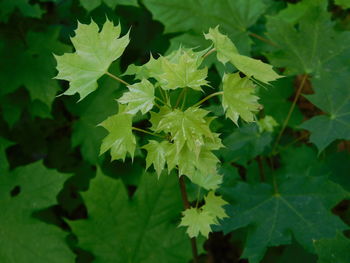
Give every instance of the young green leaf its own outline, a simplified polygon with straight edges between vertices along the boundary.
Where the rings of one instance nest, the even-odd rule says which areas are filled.
[[[223,201],[222,197],[218,196],[215,195],[214,191],[210,191],[204,199],[205,199],[205,205],[202,207],[203,211],[207,212],[215,217],[215,221],[217,225],[218,221],[218,219],[222,219],[229,216],[226,213],[224,208],[222,207],[227,204],[228,204],[224,199]]]
[[[209,232],[211,232],[211,225],[215,225],[218,224],[218,219],[223,219],[227,216],[223,207],[227,202],[220,197],[215,195],[211,190],[205,198],[205,204],[200,208],[194,207],[187,209],[182,213],[183,215],[181,222],[179,226],[187,226],[187,233],[191,238],[196,237],[201,233],[204,237],[208,237]]]
[[[208,81],[206,79],[208,70],[206,69],[208,68],[198,69],[202,61],[202,57],[197,54],[191,50],[187,50],[180,48],[180,49],[166,57],[160,57],[162,72],[157,78],[160,83],[161,87],[165,90],[171,90],[179,88],[184,88],[188,87],[200,91],[202,86],[208,85]]]
[[[100,125],[106,129],[109,133],[103,140],[100,150],[100,154],[104,153],[110,149],[111,151],[112,160],[122,159],[125,160],[126,153],[129,153],[133,159],[136,143],[136,139],[132,132],[132,115],[125,113],[125,106],[120,105],[118,114],[111,116],[101,123]]]
[[[248,77],[241,78],[237,72],[232,74],[225,74],[223,78],[223,97],[222,104],[227,116],[237,125],[240,116],[244,121],[249,122],[253,122],[255,117],[255,113],[258,112],[261,107],[257,102],[259,98],[255,94],[255,87],[252,81],[250,81]]]
[[[209,128],[209,124],[205,118],[205,117],[209,112],[205,110],[195,107],[191,107],[183,111],[176,109],[164,115],[159,122],[155,130],[158,132],[170,133],[175,145],[176,145],[177,153],[179,153],[183,146],[187,145],[188,149],[194,153],[197,158],[199,154],[201,149],[204,144],[204,138],[210,138],[214,139],[213,134]]]
[[[242,55],[240,55],[236,47],[232,42],[227,36],[220,33],[217,25],[216,29],[210,28],[208,33],[205,34],[205,38],[212,41],[217,52],[218,60],[224,64],[231,62],[238,70],[242,72],[249,77],[253,77],[258,80],[265,83],[281,78],[272,68],[272,66],[261,61]]]
[[[75,48],[75,53],[67,53],[61,56],[56,56],[58,74],[55,78],[70,81],[70,88],[62,94],[69,95],[79,93],[81,100],[96,89],[98,85],[97,80],[106,73],[111,63],[121,56],[129,42],[129,38],[128,34],[120,38],[119,38],[121,30],[120,25],[115,27],[112,21],[107,20],[99,33],[99,26],[93,21],[87,25],[78,23],[78,27],[75,32],[77,33],[71,40]]]
[[[158,177],[159,177],[164,168],[166,161],[166,155],[167,151],[171,144],[167,141],[158,142],[153,140],[150,140],[148,144],[142,147],[143,148],[147,150],[146,163],[146,169],[147,169],[153,164],[155,170],[156,170]]]
[[[272,116],[271,116],[268,115],[263,118],[259,119],[258,124],[260,133],[265,131],[269,132],[273,132],[275,127],[279,125]]]
[[[193,172],[184,174],[192,181],[192,182],[207,190],[214,190],[218,189],[220,184],[222,183],[223,179],[222,175],[219,174],[215,171],[208,172],[204,173],[200,170],[198,170],[198,169]],[[211,169],[209,170],[214,170],[210,167]],[[215,166],[216,168],[216,163]]]
[[[118,99],[118,102],[122,104],[127,104],[125,111],[126,113],[135,114],[140,110],[142,114],[144,114],[151,110],[154,105],[154,101],[155,97],[154,92],[154,88],[153,84],[146,79],[142,79],[142,81],[128,86],[129,92],[124,93],[122,97]]]
[[[187,232],[190,238],[196,237],[200,234],[201,234],[205,237],[209,237],[208,236],[211,231],[211,229],[210,225],[214,225],[215,223],[215,218],[208,212],[204,211],[199,208],[192,208],[194,207],[187,209],[182,213],[183,215],[181,222],[179,226],[183,226],[188,227],[186,232]]]

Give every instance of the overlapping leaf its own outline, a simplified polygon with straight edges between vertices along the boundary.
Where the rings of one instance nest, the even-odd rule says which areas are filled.
[[[255,113],[258,112],[261,106],[257,102],[259,98],[255,94],[255,86],[251,80],[247,77],[243,78],[240,77],[239,73],[235,73],[231,74],[225,74],[223,78],[223,97],[222,104],[227,116],[237,125],[240,116],[244,121],[249,122],[253,122],[255,117]]]
[[[87,10],[90,11],[96,8],[102,4],[103,3],[104,3],[109,7],[113,9],[118,5],[126,5],[137,6],[137,0],[80,0],[81,5]]]
[[[232,63],[238,70],[242,72],[249,77],[253,77],[258,80],[262,82],[267,83],[275,80],[281,77],[273,70],[271,65],[261,62],[263,61],[258,60],[239,54],[238,50],[231,40],[225,35],[221,34],[219,31],[218,25],[216,28],[210,28],[208,33],[204,37],[212,41],[217,52],[218,60],[224,64],[228,62]]]
[[[197,34],[201,34],[206,31],[209,27],[214,27],[219,24],[230,36],[235,42],[241,51],[248,54],[250,50],[251,41],[248,35],[247,29],[253,25],[261,15],[265,12],[266,8],[264,1],[260,0],[243,0],[229,1],[203,0],[199,1],[193,0],[170,0],[166,1],[158,0],[145,0],[144,3],[148,9],[152,12],[154,18],[162,22],[165,26],[165,32],[169,33],[174,32],[184,32],[192,30]]]
[[[199,154],[202,146],[204,146],[204,138],[210,138],[214,139],[213,135],[209,127],[209,123],[205,118],[209,112],[205,110],[198,108],[194,107],[190,107],[184,111],[177,109],[171,111],[163,116],[155,129],[157,132],[161,132],[170,133],[176,147],[177,152],[178,154],[185,144],[190,152],[191,151],[195,154],[196,158]]]
[[[75,257],[73,253],[65,242],[65,235],[63,231],[52,225],[42,222],[32,217],[32,213],[52,205],[56,204],[56,196],[62,188],[67,176],[46,168],[39,162],[18,168],[8,175],[1,174],[0,179],[0,199],[2,212],[0,216],[1,231],[0,232],[0,252],[2,261],[8,263],[19,263],[34,262],[43,263],[50,262],[55,263],[68,262],[66,263],[74,262]]]
[[[307,97],[311,102],[327,114],[317,116],[303,123],[301,127],[309,130],[311,133],[310,141],[316,144],[317,148],[321,151],[325,149],[331,142],[337,139],[350,139],[350,98],[349,77],[348,72],[326,72],[322,73],[320,78],[316,78],[313,82],[316,90],[316,94],[308,96]],[[334,74],[337,74],[335,79]]]
[[[70,225],[78,238],[80,247],[91,252],[95,257],[95,262],[112,263],[139,262],[152,263],[160,259],[170,263],[187,263],[191,257],[190,243],[183,229],[177,228],[175,223],[182,208],[182,204],[176,176],[164,176],[157,179],[156,175],[144,174],[137,191],[130,201],[126,190],[121,180],[112,179],[98,172],[96,179],[92,181],[90,189],[82,195],[88,208],[89,220],[71,221]]]
[[[124,93],[122,97],[118,99],[118,102],[122,104],[127,104],[125,111],[126,112],[131,114],[135,114],[139,111],[144,114],[151,110],[154,105],[155,96],[154,93],[154,88],[153,84],[146,79],[141,80],[143,81],[128,86],[129,92]]]
[[[118,114],[113,115],[104,120],[100,125],[106,129],[109,133],[103,140],[100,150],[100,154],[102,154],[109,150],[111,151],[112,160],[122,159],[125,160],[126,154],[129,153],[133,159],[136,145],[136,141],[135,137],[132,132],[132,115],[125,113],[125,106],[120,105]]]
[[[190,237],[197,237],[200,233],[207,238],[210,231],[211,233],[211,225],[218,224],[218,219],[223,219],[227,216],[223,207],[227,202],[223,200],[220,196],[216,196],[212,190],[205,198],[205,203],[201,208],[194,207],[187,209],[183,212],[183,217],[181,221],[180,226],[184,226],[188,227],[187,232]]]
[[[329,181],[324,177],[317,177],[301,176],[287,179],[277,186],[278,193],[275,192],[270,185],[262,184],[252,186],[245,183],[239,183],[235,187],[223,189],[225,199],[229,201],[233,206],[228,212],[230,217],[222,222],[222,227],[225,232],[229,232],[236,229],[249,226],[247,239],[242,257],[249,259],[249,262],[256,263],[260,262],[268,246],[276,246],[284,244],[290,244],[292,240],[292,235],[303,246],[309,251],[313,251],[313,240],[334,237],[338,229],[340,231],[349,228],[339,218],[332,214],[330,210],[339,202],[343,199],[349,197],[349,194],[343,190],[340,186]]]

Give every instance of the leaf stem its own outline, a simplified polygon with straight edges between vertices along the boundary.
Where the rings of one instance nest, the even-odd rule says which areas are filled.
[[[186,88],[183,88],[177,99],[175,106],[176,109],[178,107],[183,96],[185,92]]]
[[[268,44],[273,46],[278,47],[278,45],[270,40],[259,35],[255,33],[251,32],[250,31],[249,35],[258,39]]]
[[[134,127],[132,127],[132,131],[133,130],[145,133],[151,135],[164,139],[164,137],[158,134],[151,132],[148,131],[140,128]]]
[[[196,107],[200,105],[207,100],[215,96],[222,95],[223,95],[223,91],[219,91],[221,92],[216,92],[209,95],[203,99],[192,106],[192,107]]]
[[[131,85],[127,82],[118,77],[111,73],[107,71],[105,74],[116,80],[121,83],[127,86]]]
[[[202,56],[203,59],[207,57],[211,54],[215,52],[216,50],[217,49],[213,48],[210,50]]]
[[[183,174],[180,176],[179,177],[179,182],[183,204],[185,209],[189,209],[190,208],[190,204],[188,200],[186,189],[186,187]],[[198,263],[198,254],[197,249],[196,238],[195,237],[190,239],[191,243],[192,252],[193,256],[193,263]]]
[[[279,133],[275,143],[272,150],[271,154],[273,154],[274,156],[275,151],[284,132],[287,126],[293,112],[297,102],[301,94],[301,92],[307,79],[308,75],[307,74],[303,75],[303,76],[297,91],[293,101],[286,118]]]

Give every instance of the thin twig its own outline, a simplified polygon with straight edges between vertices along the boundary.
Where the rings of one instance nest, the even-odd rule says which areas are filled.
[[[140,128],[134,127],[132,127],[132,131],[133,130],[145,133],[151,135],[164,139],[164,137],[158,134],[151,132],[148,131]]]
[[[258,39],[268,44],[273,46],[278,47],[278,45],[270,40],[259,35],[252,32],[250,32],[249,35]]]
[[[211,54],[215,52],[216,50],[217,49],[213,48],[210,50],[202,56],[203,59],[207,57]]]
[[[216,92],[209,95],[203,99],[192,106],[192,107],[196,107],[200,105],[207,100],[213,97],[218,95],[222,95],[223,93],[223,91],[219,91],[221,92]]]
[[[189,209],[190,208],[190,204],[188,200],[186,189],[186,186],[184,180],[184,176],[179,176],[179,182],[183,204],[185,209]],[[194,263],[198,263],[198,254],[197,249],[196,238],[195,237],[190,239],[191,243],[193,257],[193,261]]]
[[[265,182],[265,176],[263,164],[261,155],[260,157],[259,155],[256,159],[258,164],[259,170],[260,181],[263,182]]]
[[[305,83],[308,76],[307,74],[303,75],[303,76],[297,91],[293,101],[286,118],[279,133],[274,145],[271,153],[274,154],[274,153],[285,130],[287,126],[293,112],[297,102],[300,96]]]
[[[106,72],[105,74],[116,80],[121,83],[122,83],[127,86],[131,85],[130,84],[118,77],[113,74],[109,73],[111,72]]]

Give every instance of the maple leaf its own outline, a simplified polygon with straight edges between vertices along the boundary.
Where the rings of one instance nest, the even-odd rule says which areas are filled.
[[[320,70],[333,58],[339,56],[344,56],[343,52],[349,50],[349,42],[350,36],[349,32],[338,32],[333,29],[334,23],[330,20],[330,15],[323,6],[315,6],[303,1],[301,4],[303,8],[302,16],[292,20],[284,18],[283,14],[276,17],[269,17],[266,24],[268,37],[278,46],[275,52],[272,52],[267,55],[272,64],[277,67],[286,68],[285,74],[289,75],[304,74],[313,74],[317,75]],[[294,8],[292,6],[287,8]]]
[[[133,84],[128,86],[129,92],[124,93],[122,97],[118,99],[118,102],[122,104],[127,104],[125,112],[132,114],[136,114],[140,110],[142,114],[144,114],[151,110],[154,105],[154,101],[155,97],[154,92],[154,86],[147,79],[143,79],[141,82]]]
[[[209,112],[205,110],[195,107],[190,107],[184,111],[178,110],[180,109],[175,109],[164,115],[162,117],[155,129],[156,132],[161,132],[170,133],[175,144],[178,153],[186,143],[189,150],[195,153],[196,156],[198,156],[201,148],[204,144],[204,138],[212,138],[213,140],[213,135],[205,118],[205,117]]]
[[[244,121],[249,122],[253,122],[255,117],[255,113],[262,107],[257,102],[259,98],[255,94],[255,88],[254,84],[250,81],[248,77],[241,78],[238,73],[231,74],[225,74],[223,78],[223,97],[222,104],[227,116],[237,125],[240,116]]]
[[[109,133],[103,140],[100,150],[100,154],[104,153],[110,149],[111,153],[112,160],[123,159],[124,161],[127,151],[131,156],[133,158],[136,145],[136,141],[135,137],[132,132],[132,115],[124,112],[126,106],[120,105],[118,114],[109,117],[101,123],[99,125],[105,128]]]
[[[261,61],[239,54],[237,48],[233,43],[227,36],[220,33],[218,26],[215,28],[210,28],[208,33],[204,34],[205,38],[212,41],[217,52],[217,56],[218,60],[224,64],[228,62],[232,63],[238,70],[242,72],[249,77],[253,77],[258,80],[262,82],[267,83],[275,80],[282,77],[278,75],[274,70],[273,72],[272,66]]]
[[[316,252],[318,256],[318,263],[346,263],[350,262],[350,255],[348,252],[350,248],[350,240],[344,236],[341,232],[337,232],[336,236],[332,238],[326,238],[318,240],[314,240],[314,245]]]
[[[268,115],[263,118],[259,119],[258,124],[260,133],[265,131],[269,132],[273,132],[275,127],[279,125],[272,116]]]
[[[38,116],[46,118],[50,117],[51,106],[55,98],[57,92],[60,88],[58,81],[53,79],[55,75],[55,68],[54,70],[55,61],[51,52],[61,53],[70,51],[72,49],[67,45],[61,43],[58,39],[60,32],[59,27],[42,32],[35,32],[29,31],[24,37],[25,41],[10,41],[10,39],[4,39],[4,44],[0,49],[0,54],[1,58],[0,65],[0,76],[3,87],[0,91],[0,99],[4,100],[1,104],[7,121],[12,126],[19,118],[21,113],[27,105],[25,101],[21,100],[16,94],[15,96],[13,92],[24,86],[29,93],[31,102],[29,106],[32,116]],[[40,111],[36,110],[40,107]]]
[[[147,150],[146,163],[146,169],[147,169],[153,164],[158,176],[159,177],[164,168],[166,161],[166,154],[170,145],[171,144],[167,141],[158,142],[153,140],[150,140],[148,144],[141,147]]]
[[[1,174],[0,179],[0,199],[2,212],[0,216],[1,229],[0,234],[0,252],[2,262],[11,263],[19,263],[32,262],[45,263],[74,262],[75,256],[68,246],[65,242],[65,233],[54,225],[41,222],[36,218],[32,217],[32,213],[44,209],[57,203],[56,196],[62,188],[64,183],[68,178],[68,176],[46,168],[40,161],[29,165],[18,168],[8,174]],[[19,189],[19,194],[13,195],[14,189]]]
[[[78,23],[78,27],[75,32],[76,34],[71,40],[75,48],[75,53],[67,53],[61,56],[56,56],[58,74],[55,78],[70,81],[70,88],[62,94],[69,95],[79,93],[81,100],[96,89],[98,85],[97,80],[106,73],[111,63],[121,56],[129,42],[129,35],[127,34],[119,39],[121,29],[120,25],[115,27],[112,21],[107,20],[100,32],[97,24],[93,21],[87,25]]]
[[[106,131],[102,127],[96,126],[108,117],[118,112],[118,108],[115,99],[121,95],[121,89],[118,89],[118,84],[112,78],[106,78],[100,81],[100,86],[98,90],[79,103],[77,104],[73,96],[66,105],[73,114],[80,118],[73,123],[73,131],[71,140],[72,144],[72,147],[80,146],[81,153],[84,159],[90,163],[95,164],[99,161],[99,157],[101,142],[106,135]]]
[[[239,183],[233,187],[228,187],[222,190],[223,196],[234,206],[226,211],[230,217],[221,221],[222,228],[225,233],[244,227],[250,226],[242,258],[249,258],[249,262],[256,263],[260,262],[268,246],[276,246],[284,244],[290,244],[292,240],[292,236],[304,247],[309,251],[313,251],[313,240],[335,236],[337,230],[341,231],[348,227],[338,218],[329,211],[339,202],[348,197],[349,193],[343,190],[342,187],[329,181],[324,177],[299,176],[287,179],[278,185],[278,193],[275,193],[270,185],[265,184],[253,185],[249,185],[245,183]]]
[[[180,49],[166,57],[159,57],[161,63],[162,71],[160,75],[156,76],[161,86],[165,90],[171,90],[179,88],[184,88],[188,87],[200,91],[202,86],[208,85],[208,82],[206,80],[208,68],[198,69],[203,59],[203,58],[193,51],[180,48]]]
[[[201,34],[210,27],[220,24],[224,31],[229,33],[230,37],[235,40],[240,50],[246,54],[249,53],[252,42],[249,37],[249,29],[267,9],[267,5],[261,0],[242,0],[228,1],[206,0],[197,1],[179,0],[148,0],[143,3],[151,12],[155,20],[161,21],[165,27],[165,33],[169,33],[186,32],[191,31],[197,34]],[[192,46],[199,46],[202,42],[192,43]]]
[[[70,221],[69,224],[78,238],[80,247],[92,253],[97,263],[115,263],[136,262],[153,263],[160,258],[168,263],[188,263],[191,257],[191,248],[184,230],[176,227],[176,222],[182,207],[181,197],[178,188],[178,179],[174,176],[163,176],[158,179],[155,174],[143,174],[137,190],[130,200],[123,182],[106,176],[98,169],[96,178],[91,181],[90,189],[82,195],[88,210],[89,220]]]
[[[187,232],[190,238],[196,237],[200,234],[201,234],[205,237],[209,237],[208,236],[211,231],[211,227],[209,226],[215,224],[215,219],[210,213],[197,208],[193,208],[186,209],[182,214],[183,216],[181,222],[179,226],[183,226],[188,227],[186,232]]]
[[[202,207],[203,211],[207,212],[215,217],[215,221],[217,225],[218,223],[217,219],[222,219],[228,217],[223,206],[229,204],[224,200],[223,200],[221,196],[216,196],[214,192],[215,191],[210,191],[204,199],[205,201],[205,205]]]
[[[104,3],[109,7],[114,10],[116,6],[123,5],[138,6],[137,0],[92,0],[94,1],[88,0],[80,0],[81,5],[86,9],[86,10],[91,11],[99,6],[103,3]]]
[[[228,216],[227,215],[222,207],[228,203],[220,197],[215,195],[211,190],[205,198],[205,204],[200,208],[195,207],[189,208],[182,212],[183,216],[181,222],[179,226],[187,226],[187,233],[191,238],[196,237],[201,233],[204,237],[208,237],[209,232],[211,232],[211,225],[218,224],[218,219],[222,219]]]
[[[261,133],[258,127],[255,123],[243,125],[228,135],[223,141],[225,148],[220,151],[220,153],[225,162],[231,163],[234,162],[242,165],[247,166],[248,162],[253,159],[257,156],[266,153],[270,146],[273,138],[271,134],[266,132]]]
[[[19,9],[22,14],[27,17],[40,18],[44,12],[40,7],[39,4],[31,4],[29,0],[16,1],[10,0],[2,0],[0,4],[0,22],[7,22],[11,14],[15,9]]]
[[[317,93],[313,95],[306,96],[311,102],[327,114],[316,116],[305,122],[301,126],[301,127],[310,131],[311,132],[310,141],[315,144],[320,152],[324,150],[331,142],[337,139],[350,139],[350,99],[349,79],[348,72],[337,72],[336,81],[334,78],[334,73],[328,71],[321,74],[321,77],[313,79],[313,84]]]

